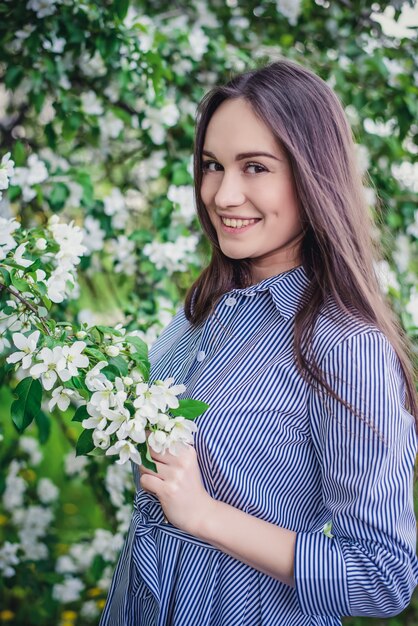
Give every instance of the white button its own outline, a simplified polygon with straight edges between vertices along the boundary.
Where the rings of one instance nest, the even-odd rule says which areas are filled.
[[[204,351],[199,351],[197,354],[196,359],[199,363],[200,362],[204,360],[206,355]]]
[[[225,302],[226,307],[227,306],[231,306],[231,307],[235,305],[236,303],[236,299],[232,297],[228,297]]]

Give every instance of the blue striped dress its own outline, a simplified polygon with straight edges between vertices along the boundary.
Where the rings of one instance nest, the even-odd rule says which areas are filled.
[[[225,294],[205,323],[193,329],[181,308],[151,349],[151,380],[172,376],[188,387],[183,395],[207,402],[211,408],[196,420],[195,446],[204,485],[211,496],[261,519],[296,532],[294,589],[165,522],[158,499],[140,488],[137,468],[133,468],[137,489],[130,529],[115,571],[99,626],[337,626],[342,615],[391,616],[405,608],[418,581],[418,560],[415,554],[416,526],[413,509],[413,466],[418,445],[412,417],[404,408],[404,388],[395,352],[379,330],[340,313],[331,300],[323,307],[315,332],[315,352],[332,388],[360,412],[362,419],[330,397],[325,399],[306,384],[296,369],[292,352],[294,315],[306,300],[307,277],[302,265],[244,289],[235,289]],[[328,521],[332,523],[331,533],[323,531]]]

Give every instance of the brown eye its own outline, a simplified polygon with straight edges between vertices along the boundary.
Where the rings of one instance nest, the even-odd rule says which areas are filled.
[[[216,166],[222,167],[215,161],[211,161],[207,160],[202,162],[202,168],[203,172],[216,171],[220,171],[216,169]],[[211,168],[210,166],[214,164],[215,168]]]
[[[264,166],[258,163],[246,163],[245,168],[246,169],[251,168],[249,167],[256,168],[254,169],[257,170],[250,173],[256,174],[269,171],[264,167]]]

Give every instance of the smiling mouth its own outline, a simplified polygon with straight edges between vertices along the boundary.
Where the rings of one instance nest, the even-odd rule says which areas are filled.
[[[256,222],[260,221],[260,218],[244,219],[236,219],[221,217],[221,220],[223,224],[229,228],[239,229],[244,228],[251,225],[256,223]]]

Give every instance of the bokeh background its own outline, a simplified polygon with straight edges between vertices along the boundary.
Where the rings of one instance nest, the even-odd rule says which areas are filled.
[[[210,87],[241,71],[284,56],[309,66],[330,84],[340,96],[353,129],[368,202],[383,249],[378,269],[383,287],[411,341],[416,342],[418,331],[418,219],[416,211],[418,184],[418,89],[417,8],[412,3],[356,0],[195,0],[191,2],[130,0],[4,0],[0,4],[0,158],[9,151],[16,165],[15,175],[0,204],[0,217],[16,217],[26,229],[46,224],[52,213],[83,228],[86,251],[78,268],[78,280],[70,298],[53,307],[55,320],[127,326],[150,344],[170,319],[192,281],[209,258],[195,214],[192,187],[192,150],[196,104]],[[21,437],[9,417],[15,382],[6,364],[11,328],[20,312],[5,307],[6,295],[0,292],[0,624],[59,626],[89,626],[97,623],[129,522],[133,491],[129,467],[102,457],[75,457],[74,444],[80,431],[79,424],[71,421],[73,411],[49,413],[48,407]],[[346,626],[367,624],[412,625],[418,624],[418,598],[416,594],[405,613],[393,619],[345,618]]]

